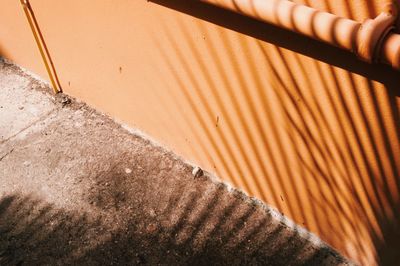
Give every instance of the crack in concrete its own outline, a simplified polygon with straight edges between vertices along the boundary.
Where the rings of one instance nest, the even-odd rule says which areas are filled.
[[[54,108],[40,117],[36,120],[29,124],[25,127],[20,130],[16,133],[3,140],[0,141],[0,144],[3,144],[14,138],[23,132],[27,130],[40,122],[41,122],[48,118],[53,112],[57,110],[57,108]]]
[[[7,152],[2,156],[0,158],[0,162],[6,157],[11,154],[14,150],[14,148],[13,148]]]

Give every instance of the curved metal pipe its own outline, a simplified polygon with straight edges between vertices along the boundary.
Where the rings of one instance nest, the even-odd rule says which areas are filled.
[[[322,41],[353,52],[366,62],[380,62],[388,64],[400,71],[400,35],[393,32],[398,24],[398,20],[399,0],[395,1],[391,4],[386,6],[383,12],[376,18],[367,20],[363,23],[318,10],[304,5],[294,3],[287,0],[198,0],[211,4],[236,12],[273,25],[281,27],[317,40]]]

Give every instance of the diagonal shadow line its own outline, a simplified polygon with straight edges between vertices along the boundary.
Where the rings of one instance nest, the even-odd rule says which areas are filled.
[[[185,122],[185,127],[189,127],[191,133],[192,132],[195,139],[196,143],[201,143],[205,140],[202,139],[193,125],[192,121],[186,112],[180,112]],[[165,113],[169,115],[172,122],[175,119],[173,115],[168,112],[167,102],[170,102],[176,104],[173,99],[180,97],[175,94],[170,93],[167,95],[171,96],[171,100],[164,101],[162,97],[157,96],[159,101],[161,105],[163,105],[166,111]],[[163,75],[162,76],[161,71],[157,64],[153,64],[157,75],[169,92],[174,92],[174,91]],[[199,145],[199,147],[205,156],[206,156],[207,160],[213,163],[215,159],[211,156],[210,152],[206,149],[205,145]],[[178,130],[183,137],[184,135],[184,131],[179,123],[177,123],[173,126],[179,129]],[[194,148],[196,147],[191,147],[194,145],[186,145],[194,154],[198,155],[199,150]],[[224,168],[226,172],[226,165],[223,164]]]
[[[255,139],[252,133],[247,126],[247,120],[243,111],[246,104],[250,110],[252,122],[257,126],[258,134],[263,135],[257,113],[254,107],[254,102],[248,93],[248,89],[251,87],[243,77],[239,60],[232,46],[232,42],[221,33],[221,38],[226,47],[225,51],[231,63],[235,77],[237,82],[230,81],[235,78],[229,78],[225,72],[223,75],[228,87],[232,87],[236,83],[244,96],[245,101],[240,101],[238,95],[234,96],[233,90],[228,90],[228,93],[236,110],[238,110],[237,115],[243,126],[246,135],[246,139],[250,144],[252,152],[255,154],[256,165],[261,166],[262,173],[264,177],[268,177],[268,174],[265,165],[262,160],[262,157],[255,141]],[[253,180],[261,193],[260,198],[266,202],[265,196],[266,192],[258,175],[251,171]],[[274,203],[280,204],[277,196],[273,192]],[[246,163],[248,167],[252,168],[251,160],[246,159]],[[240,152],[245,155],[247,153],[244,149]],[[237,136],[237,143],[241,139]],[[273,186],[269,183],[270,188]],[[229,123],[233,124],[233,120]]]
[[[294,150],[297,155],[301,154],[299,141],[297,140],[296,135],[297,137],[295,130],[291,127],[291,123],[288,118],[287,116],[286,119],[286,131],[288,135],[289,139],[290,142]],[[311,201],[311,204],[313,207],[318,206],[320,199],[324,198],[322,195],[321,183],[319,179],[320,178],[314,178],[315,184],[317,185],[318,189],[315,190],[319,192],[320,192],[319,200],[318,201],[314,200],[311,200],[312,198],[312,193],[308,192],[307,196]],[[328,209],[326,208],[319,208],[319,210],[324,214],[322,215],[318,215],[317,218],[317,224],[330,224],[330,220],[328,218]],[[329,228],[317,226],[319,227],[319,231],[325,236],[328,229]],[[300,157],[296,157],[297,161],[302,165],[302,161],[301,156]]]
[[[352,164],[355,168],[357,172],[359,181],[360,180],[362,180],[362,174],[357,162],[351,146],[345,131],[343,127],[340,127],[341,133],[346,143],[347,150],[351,160],[352,160]],[[329,92],[329,89],[328,89],[326,84],[327,82],[322,72],[321,68],[317,65],[316,64],[316,68],[324,84],[324,89],[328,92]],[[353,122],[352,124],[351,117],[349,111],[346,112],[347,115],[346,118],[348,122],[352,125],[352,130],[355,135],[356,133],[356,127],[355,129]],[[332,106],[336,106],[335,105],[332,94],[333,93],[328,93],[328,97],[329,102]],[[339,84],[334,76],[333,70],[329,68],[330,72],[330,77],[335,80],[335,85],[338,86]],[[341,121],[342,120],[339,115],[337,111],[334,112],[337,121]],[[343,107],[345,103],[342,97],[341,106]],[[339,144],[336,141],[336,147],[340,150]],[[355,187],[354,182],[352,186],[353,187]],[[357,192],[353,194],[357,195]],[[360,145],[359,148],[361,147]]]
[[[174,78],[181,89],[180,91],[182,92],[184,96],[189,102],[192,107],[196,117],[196,119],[200,124],[205,133],[208,137],[207,139],[211,142],[211,146],[213,147],[221,161],[228,175],[228,178],[232,181],[233,185],[238,186],[239,182],[240,182],[237,178],[233,171],[228,165],[226,158],[222,155],[221,151],[218,147],[218,145],[214,138],[213,138],[210,130],[206,123],[205,119],[201,116],[200,107],[197,105],[193,96],[187,89],[180,76],[174,71],[172,69],[174,69],[173,64],[167,52],[163,49],[162,45],[159,50],[159,51],[164,59],[164,61],[167,65],[169,69],[171,69],[171,73]],[[223,143],[229,150],[229,144],[228,146],[224,138],[222,138]],[[240,168],[236,168],[237,172],[241,172]],[[244,184],[245,189],[248,189],[248,185]],[[238,164],[235,163],[235,167],[238,167]],[[207,107],[206,110],[210,110]],[[170,36],[166,36],[170,38]]]
[[[213,88],[212,93],[219,106],[221,109],[222,113],[230,132],[231,133],[243,159],[247,167],[251,165],[251,161],[248,156],[238,134],[233,122],[232,115],[228,111],[220,93],[218,91],[215,79],[208,69],[203,60],[199,60],[198,63],[210,88]],[[209,50],[216,62],[217,70],[220,75],[225,86],[228,87],[234,86],[229,77],[228,77],[219,54],[213,45],[211,45]],[[232,157],[236,166],[240,169],[239,176],[243,178],[245,176],[240,168],[239,161],[242,158],[236,158],[235,152],[233,154],[233,149],[225,139],[222,132],[218,131],[223,139],[229,153]],[[244,121],[241,109],[235,97],[229,89],[228,91],[229,97],[235,107],[236,114],[240,119],[240,121]],[[195,58],[201,58],[200,52],[197,48],[197,45],[193,42],[192,38],[188,37],[187,39]],[[249,192],[259,195],[263,195],[262,188],[256,180],[256,184],[255,191],[251,191],[251,186],[249,185]],[[185,36],[190,36],[190,32],[182,25],[182,31]],[[249,169],[252,177],[257,176],[251,166]],[[221,38],[222,42],[228,45],[230,42]],[[246,137],[250,138],[246,129],[245,128]],[[232,56],[229,52],[227,56]]]
[[[259,250],[266,245],[269,247],[273,246],[274,248],[274,252],[268,256],[271,257],[272,257],[279,253],[279,249],[282,245],[286,244],[286,241],[282,243],[279,243],[278,247],[275,247],[276,241],[281,233],[284,229],[284,227],[278,225],[265,239],[265,240],[258,244],[257,247],[255,247],[251,255],[253,255],[254,256],[258,251]],[[289,237],[290,238],[293,236]]]
[[[199,214],[196,214],[195,221],[190,225],[195,228],[192,231],[183,242],[182,245],[188,245],[194,241],[195,237],[206,225],[212,215],[215,214],[215,211],[220,204],[220,198],[222,193],[224,193],[225,189],[224,185],[220,185],[214,189],[210,195],[203,195],[203,198],[209,198],[205,201],[208,203],[203,206],[199,208]]]
[[[370,80],[367,80],[367,84],[370,92],[371,92],[371,99],[373,103],[373,109],[375,110],[378,124],[380,126],[372,128],[378,131],[384,144],[384,151],[385,158],[387,158],[389,162],[389,169],[390,173],[386,173],[388,167],[384,167],[384,163],[382,160],[382,154],[379,153],[378,148],[378,144],[375,144],[374,147],[375,156],[378,163],[383,180],[383,184],[385,193],[389,198],[390,203],[393,210],[397,212],[394,216],[395,218],[400,216],[397,209],[396,211],[396,205],[394,201],[388,181],[390,177],[394,180],[395,186],[396,191],[393,193],[399,194],[400,188],[399,184],[400,178],[398,166],[396,165],[395,158],[395,152],[393,152],[391,144],[389,142],[389,134],[384,122],[383,114],[380,109],[380,105],[377,99],[376,90],[374,86]],[[400,124],[394,125],[400,128]],[[384,104],[388,104],[385,101]]]
[[[350,204],[350,202],[345,196],[344,192],[341,191],[341,187],[335,182],[331,180],[335,179],[332,173],[328,170],[324,171],[313,154],[313,150],[309,146],[309,139],[296,124],[293,119],[288,112],[285,112],[288,119],[292,124],[291,128],[293,128],[295,133],[299,137],[306,148],[309,156],[310,156],[312,162],[312,166],[309,166],[303,158],[305,154],[301,154],[299,150],[296,149],[295,152],[300,159],[301,163],[309,172],[313,174],[315,180],[318,180],[318,183],[321,184],[319,176],[323,178],[322,179],[323,183],[329,187],[331,193],[335,193],[337,195],[341,195],[344,201],[348,204]],[[343,211],[341,204],[340,205],[335,196],[334,198],[339,208]],[[349,190],[350,186],[347,186],[345,188]],[[324,196],[323,197],[324,199],[328,199]],[[319,174],[315,174],[316,171]]]
[[[229,113],[223,100],[218,90],[213,89],[212,92],[220,108],[235,142],[246,165],[255,183],[255,191],[248,191],[259,196],[265,201],[265,191],[253,169],[250,158],[249,158],[235,126],[232,118],[232,114]],[[250,140],[252,149],[257,155],[255,160],[260,160],[260,157],[253,141],[253,139],[249,132],[245,123],[246,119],[243,115],[242,107],[231,90],[226,90],[232,103],[235,107],[236,115],[241,122],[242,127],[246,136],[246,140]],[[209,50],[216,62],[217,69],[225,86],[230,87],[234,86],[232,79],[228,76],[218,53],[213,44],[211,45]],[[202,60],[199,60],[199,64],[203,72],[205,78],[210,88],[217,88],[216,82],[209,70]],[[230,41],[226,39],[225,40],[221,34],[221,40],[228,48],[226,49],[227,55],[231,61],[235,61],[235,54],[229,52],[230,46]],[[200,52],[191,38],[187,38],[190,46],[196,58],[201,58]],[[238,165],[238,160],[232,151],[228,143],[227,145],[230,153],[235,159],[235,164]],[[239,79],[240,85],[243,85],[241,81],[240,72],[239,74],[235,68],[236,76]],[[187,30],[182,30],[186,37],[191,35]],[[242,173],[240,176],[245,177]]]
[[[187,199],[183,201],[181,199],[180,201],[183,206],[185,206],[184,211],[183,211],[179,214],[178,215],[178,219],[171,230],[170,229],[168,233],[171,237],[171,241],[176,241],[175,237],[183,230],[187,224],[187,220],[190,216],[190,215],[196,207],[197,202],[203,197],[206,197],[200,193],[202,192],[196,191],[191,191]],[[172,220],[172,216],[174,213],[171,208],[171,211],[167,214],[170,216],[170,220]],[[216,201],[216,197],[211,198],[215,200],[213,202],[215,205]],[[203,185],[204,187],[207,185]]]
[[[368,180],[362,180],[363,190],[369,192],[367,196],[378,224],[378,228],[371,228],[372,234],[376,247],[380,245],[381,239],[385,239],[390,236],[385,233],[386,222],[390,220],[390,212],[395,211],[398,207],[390,198],[386,191],[382,191],[375,179],[379,179],[374,173],[368,162],[368,158],[363,149],[362,151],[362,145],[359,141],[360,137],[352,121],[351,125],[352,129],[356,135],[357,142],[360,150],[361,148],[361,156],[368,174]],[[360,100],[360,95],[356,94],[357,108],[360,110],[363,122],[366,128],[366,133],[368,137],[369,143],[373,150],[374,156],[376,160],[381,160],[371,130],[371,128]],[[382,167],[378,165],[379,176],[381,176],[383,182],[386,182],[385,172],[384,174]],[[350,76],[353,91],[356,91],[356,86],[352,77]],[[386,206],[389,204],[392,209],[382,208],[384,207],[375,205],[379,204]],[[339,95],[343,105],[344,104],[343,95]],[[372,94],[375,90],[370,86],[370,89]],[[373,203],[371,197],[375,198],[376,203]],[[375,95],[370,94],[369,98],[375,97]],[[367,185],[372,189],[367,190],[366,185]],[[348,113],[347,108],[344,112]],[[379,112],[376,108],[375,106],[375,111]],[[385,134],[385,132],[381,132],[381,134]],[[381,237],[377,236],[377,234],[381,235]],[[370,184],[365,184],[366,181]],[[376,231],[378,229],[378,233]]]
[[[178,58],[182,64],[186,68],[184,68],[187,73],[189,78],[198,94],[201,98],[203,103],[207,103],[207,100],[202,91],[199,85],[199,82],[195,75],[192,71],[189,64],[186,60],[183,55],[180,51],[179,46],[173,38],[173,35],[169,33],[167,36],[170,42],[177,52]],[[212,137],[210,132],[203,118],[199,121],[202,123],[204,130],[206,130],[212,141],[220,158],[223,158],[220,149],[218,149],[215,141]],[[248,162],[249,161],[244,150],[232,125],[229,127],[236,138],[235,139],[238,146],[242,151],[243,158]],[[234,155],[232,148],[229,144],[226,139],[223,135],[221,131],[217,131],[221,138],[223,144],[228,151],[229,154]],[[238,160],[235,155],[231,157],[238,171],[240,177],[244,176],[243,170],[241,168]],[[241,178],[241,180],[244,184],[244,189],[249,192],[254,193],[249,185],[245,179]],[[211,121],[213,115],[211,112],[211,108],[204,108]],[[237,179],[237,175],[235,175],[228,167],[229,172],[228,173],[231,177]],[[190,97],[190,93],[186,91],[187,89],[182,85],[182,91]],[[205,69],[203,69],[204,73],[206,77],[210,75]],[[224,107],[223,101],[219,100],[221,107]],[[174,73],[178,82],[180,78],[177,74]],[[213,91],[216,99],[219,99],[219,96]],[[194,49],[191,51],[195,52],[198,50]],[[196,106],[192,104],[192,105],[195,110]],[[169,60],[166,56],[164,60]],[[260,189],[256,185],[255,189]],[[257,192],[260,196],[261,194],[258,190]],[[228,120],[230,116],[226,116]],[[212,80],[210,76],[209,81]],[[237,185],[238,181],[234,184]],[[200,113],[197,110],[196,113]],[[201,118],[200,114],[198,117]]]
[[[369,206],[374,206],[379,205],[378,209],[382,210],[383,206],[376,187],[374,184],[376,184],[372,170],[368,163],[368,159],[360,139],[360,133],[357,128],[352,119],[351,112],[348,106],[345,101],[345,97],[342,91],[338,90],[336,92],[338,97],[339,103],[348,123],[349,123],[350,127],[351,133],[354,137],[354,141],[356,142],[356,148],[359,152],[361,157],[362,166],[359,166],[354,157],[354,166],[358,168],[361,174],[359,180],[362,186],[362,191],[366,192],[370,192],[374,195],[375,203],[373,201],[370,194],[366,195],[369,202]],[[340,85],[339,79],[336,74],[334,70],[330,65],[328,68],[329,72],[335,87],[339,87]],[[358,95],[355,97],[358,110],[362,111],[360,99]],[[372,209],[374,218],[376,218],[378,214],[377,208],[373,207]],[[363,165],[366,168],[367,178],[362,174],[361,168]],[[356,88],[354,82],[352,82],[352,92],[356,93]],[[375,231],[374,229],[372,234],[378,234],[380,233]],[[355,147],[350,147],[351,152]],[[364,125],[366,122],[364,118]],[[349,72],[348,75],[352,75]]]
[[[298,150],[299,146],[295,138],[295,133],[292,129],[290,119],[285,122],[287,123],[286,128],[288,131],[288,135],[294,149],[298,152],[300,152]],[[295,81],[293,75],[290,70],[286,65],[285,61],[281,54],[279,54],[280,59],[281,57],[281,61],[286,67],[286,71],[291,78],[294,86],[297,86]],[[320,189],[317,191],[321,191],[321,185],[318,178],[316,180],[317,184]],[[319,209],[325,213],[325,217],[327,217],[327,212],[326,208],[321,208]],[[284,90],[287,90],[286,86],[284,84],[281,79],[281,84]],[[284,105],[284,103],[282,97],[278,97],[282,105]],[[291,94],[287,91],[286,92],[287,96]],[[279,78],[279,72],[275,75]],[[326,235],[326,228],[323,228],[323,232],[324,230]],[[319,216],[318,220],[322,218],[323,217]],[[319,203],[314,200],[313,203]],[[300,156],[299,155],[298,159],[302,157]],[[287,119],[290,117],[286,117]],[[294,105],[295,107],[295,102]]]
[[[207,239],[215,234],[219,233],[220,234],[224,224],[228,221],[234,213],[234,211],[240,206],[238,206],[240,203],[240,199],[241,198],[237,197],[233,200],[235,201],[230,202],[228,206],[225,207],[220,215],[220,218],[210,231],[206,234],[203,234],[203,238]],[[203,243],[202,246],[207,245],[207,243]],[[193,238],[192,243],[196,240],[194,239]],[[196,237],[196,235],[193,236]]]
[[[333,142],[335,150],[338,153],[340,161],[339,164],[341,164],[345,167],[342,172],[341,170],[340,173],[341,177],[346,180],[347,179],[349,183],[348,185],[350,189],[350,191],[355,191],[355,187],[354,183],[350,177],[349,174],[345,174],[345,169],[349,169],[350,165],[348,164],[342,151],[334,135],[330,126],[326,120],[322,118],[322,122],[325,127],[326,128],[329,135],[329,139]],[[298,59],[299,66],[301,67],[309,86],[313,85],[312,84],[311,81],[306,73],[303,64]],[[321,115],[323,112],[322,108],[315,97],[315,95],[313,92],[314,101],[316,102],[317,110]],[[325,138],[322,138],[325,147],[327,147],[329,157],[333,157],[333,155],[329,148],[328,149],[329,146],[325,140]],[[354,193],[353,194],[358,202],[361,206],[360,200],[358,194]],[[319,67],[315,61],[314,63],[316,68],[319,73],[321,72],[321,71]],[[322,84],[325,89],[326,85],[322,80]],[[352,164],[355,164],[354,160]],[[335,165],[338,167],[339,169],[339,165]],[[322,137],[322,133],[320,133],[321,135]],[[322,79],[321,75],[320,78]]]
[[[285,167],[288,171],[288,178],[290,182],[290,186],[285,188],[286,190],[291,189],[293,192],[297,202],[298,202],[298,206],[292,206],[292,208],[299,208],[303,217],[302,219],[306,221],[306,216],[302,204],[299,204],[301,202],[299,193],[296,187],[296,183],[294,178],[296,175],[290,166],[288,161],[285,158],[284,163]],[[264,57],[269,69],[273,75],[273,79],[277,82],[278,86],[282,88],[287,92],[287,89],[283,78],[280,74],[275,68],[274,64],[265,50],[260,46],[261,51],[264,55]],[[282,145],[281,141],[276,132],[276,128],[275,126],[271,129],[276,136],[276,140],[279,145],[279,149],[281,154],[285,154]],[[281,106],[285,106],[279,88],[274,88],[275,93]],[[295,147],[296,146],[293,141],[291,146]],[[315,217],[315,210],[313,210],[314,219]],[[283,59],[281,56],[280,58],[282,61]],[[290,204],[288,205],[293,205],[293,202]],[[302,173],[299,174],[302,176]],[[266,113],[269,114],[269,112]],[[289,73],[290,75],[290,70]]]
[[[361,232],[359,228],[354,224],[354,219],[351,219],[350,215],[343,211],[342,205],[335,200],[335,205],[328,199],[324,195],[317,197],[313,196],[310,192],[310,197],[316,205],[322,208],[328,208],[337,215],[340,219],[344,219],[356,234],[356,240],[359,246],[362,247],[362,243],[360,239],[357,234]],[[306,162],[301,159],[304,168],[316,179],[324,175],[319,172],[316,174],[312,167],[308,166]],[[363,216],[358,209],[353,207],[352,210],[354,212],[353,215],[355,214]],[[346,231],[341,223],[340,229],[344,232]],[[320,204],[321,198],[324,199],[324,205]],[[339,208],[341,210],[340,214],[335,208]],[[344,201],[349,205],[350,203],[345,199]],[[337,192],[337,190],[330,189],[333,192]],[[335,224],[332,224],[328,221],[333,228]],[[338,194],[342,194],[340,191]]]
[[[245,221],[249,220],[252,215],[257,211],[254,207],[248,207],[244,212],[244,213],[239,216],[236,220],[234,228],[232,228],[223,235],[220,241],[226,245],[227,245],[232,242],[232,241],[245,226]]]
[[[277,256],[279,254],[280,257],[283,257],[283,262],[288,265],[290,265],[291,259],[292,258],[294,254],[300,253],[303,249],[303,243],[299,241],[295,243],[294,242],[295,239],[298,239],[299,235],[299,234],[296,229],[288,235],[290,237],[286,236],[285,242],[280,243],[273,254],[273,256]],[[289,243],[293,243],[294,248],[292,249],[286,244]]]
[[[369,215],[367,208],[363,202],[360,194],[368,191],[364,180],[364,176],[361,171],[359,163],[356,160],[356,155],[353,150],[355,148],[350,145],[350,141],[348,135],[349,132],[346,133],[344,128],[340,127],[342,137],[345,141],[347,149],[346,150],[352,162],[351,166],[352,165],[356,171],[357,175],[353,178],[350,178],[353,188],[352,195],[354,195],[355,199],[358,204],[358,208],[362,209],[362,213],[360,213],[360,219],[366,222],[366,226],[371,233],[371,236],[373,239],[378,237],[379,232],[376,232],[376,227],[377,223],[373,221]],[[357,134],[357,130],[354,126],[350,114],[344,110],[347,115],[345,119],[349,121],[351,129],[351,134]],[[327,91],[329,100],[331,105],[335,106],[331,93],[325,84],[323,88]],[[366,194],[367,206],[373,206],[373,204],[370,196]],[[321,69],[318,65],[316,65],[319,76],[323,79],[325,79]],[[342,120],[339,116],[337,112],[334,113],[338,122]],[[331,78],[335,78],[334,77],[333,69],[329,68]],[[341,101],[340,106],[344,105],[343,97],[341,97]],[[353,81],[352,85],[351,91],[355,89],[355,85]],[[359,146],[355,149],[362,149],[362,146]],[[359,139],[358,135],[354,136],[357,140]],[[373,215],[376,219],[376,210]],[[326,84],[326,79],[323,83]],[[340,150],[339,146],[336,147]],[[361,190],[357,189],[358,186]],[[340,84],[336,82],[336,85]],[[313,63],[317,64],[317,62]]]
[[[366,113],[363,109],[360,101],[359,106],[362,111],[361,113],[363,121],[366,126],[366,132],[369,141],[372,148],[375,160],[378,166],[378,175],[372,176],[372,180],[374,181],[374,189],[376,186],[377,193],[381,199],[383,205],[387,207],[387,199],[393,211],[394,203],[391,193],[386,181],[387,176],[381,159],[381,155],[378,148],[378,144],[374,141],[374,137],[373,128],[370,124],[367,117]],[[373,94],[374,90],[371,83],[367,79],[367,82],[369,89],[367,92],[369,93],[368,98],[372,99],[374,107],[375,115],[380,125],[378,131],[380,131],[380,135],[383,136],[384,142],[387,142],[388,137],[384,126],[382,122],[378,106],[376,99]],[[392,210],[387,210],[384,207],[383,211],[386,217],[392,216],[385,212],[390,211]],[[393,157],[388,153],[386,151],[385,155],[389,155],[388,156],[389,161],[393,161]],[[356,85],[351,75],[350,74],[351,82],[355,88]],[[385,145],[387,148],[388,144]],[[390,169],[393,171],[395,169]]]
[[[304,127],[306,132],[304,134],[291,116],[289,112],[285,109],[285,113],[288,119],[292,126],[301,138],[312,160],[314,165],[320,176],[324,177],[323,181],[330,187],[330,191],[334,194],[334,191],[340,191],[338,184],[334,180],[332,171],[329,166],[327,166],[328,172],[327,174],[324,173],[316,159],[310,147],[308,142],[309,138],[313,144],[317,147],[317,149],[326,162],[328,158],[324,154],[309,130],[306,121],[300,116],[299,116],[302,123]],[[312,119],[316,120],[315,116],[312,112],[311,107],[309,107],[302,93],[298,87],[293,75],[289,74],[295,85],[294,87],[297,89],[297,93],[303,97],[303,104],[310,113],[312,113]],[[296,109],[299,114],[302,113],[289,91],[286,91],[286,94],[289,99],[291,99],[293,105]],[[302,156],[297,150],[296,152],[301,160]],[[335,196],[334,198],[338,206],[341,207]],[[319,180],[317,177],[318,175],[313,174],[315,180]],[[318,128],[319,133],[322,138],[322,134]],[[347,188],[350,184],[346,184]],[[282,54],[281,56],[282,60],[283,60]],[[345,199],[347,197],[341,197]],[[302,159],[303,164],[305,163]],[[300,62],[295,62],[298,64]],[[347,201],[346,199],[347,204],[349,204]],[[312,173],[315,171],[311,171]]]
[[[270,144],[271,140],[267,140],[263,135],[264,130],[261,124],[261,120],[260,116],[262,115],[266,116],[266,120],[271,123],[274,137],[278,143],[281,155],[282,153],[283,155],[281,142],[275,137],[277,136],[276,129],[278,125],[276,123],[271,116],[271,111],[268,107],[267,97],[263,85],[260,75],[260,71],[255,69],[250,72],[255,82],[256,86],[255,91],[257,92],[257,96],[261,99],[263,111],[265,111],[261,114],[258,114],[253,107],[252,115],[256,117],[256,125],[262,140],[264,150],[265,150],[269,157],[270,162],[278,181],[280,188],[284,188],[284,184],[282,183],[283,175],[279,169],[277,161],[274,156],[272,148]],[[246,57],[249,66],[256,66],[256,62],[253,57],[253,53],[249,53]],[[273,191],[273,195],[275,199],[276,205],[280,208],[279,200],[277,200],[278,195],[277,195]],[[257,43],[257,47],[258,47],[262,54],[266,55],[264,51],[259,43]],[[242,45],[245,49],[249,49],[247,43],[243,41]],[[295,213],[291,205],[289,205],[289,213]],[[264,175],[268,183],[270,183],[268,175]],[[265,163],[263,162],[258,162],[264,167]],[[286,163],[286,169],[290,169]],[[284,191],[282,192],[285,194],[287,193]],[[250,95],[246,97],[250,98]],[[271,68],[270,64],[268,67]],[[245,91],[244,93],[249,93]],[[286,160],[283,161],[286,162]]]
[[[302,124],[304,128],[305,134],[299,127],[295,122],[294,118],[292,118],[290,114],[286,109],[284,111],[287,117],[293,128],[298,132],[304,143],[315,165],[322,175],[323,172],[316,160],[315,156],[310,147],[308,140],[311,140],[320,155],[326,161],[328,161],[328,157],[324,153],[317,143],[316,139],[314,138],[312,133],[307,125],[307,123],[304,118],[303,115],[299,115],[299,119]],[[282,62],[286,67],[287,72],[289,75],[297,94],[301,96],[302,104],[306,109],[309,114],[311,115],[313,120],[317,121],[316,117],[303,94],[300,89],[300,87],[286,62],[285,62],[283,54],[277,49]],[[291,102],[293,106],[298,114],[302,114],[303,113],[299,106],[296,104],[296,100],[294,99],[292,94],[289,92],[285,86],[283,86],[285,92],[287,97]],[[325,177],[333,177],[332,169],[330,167],[327,163],[328,174],[329,175]],[[337,183],[331,178],[325,180],[330,186],[332,182]],[[320,135],[324,141],[323,135],[317,126],[317,131]],[[350,184],[346,184],[347,188]],[[298,64],[300,62],[295,62]],[[308,138],[305,137],[308,136]]]
[[[307,99],[303,94],[303,101],[307,110],[312,117],[314,122],[319,125],[322,123],[327,130],[325,131],[329,134],[329,138],[334,144],[338,153],[342,163],[344,163],[344,157],[340,150],[337,148],[338,146],[336,139],[329,127],[328,121],[322,116],[323,112],[322,108],[319,103],[314,90],[311,90],[312,96],[312,103],[313,101],[317,110],[313,112],[313,108],[307,103]],[[319,145],[312,133],[308,127],[305,127],[306,132],[315,146],[318,150],[322,157],[327,161],[331,158],[333,163],[333,158],[334,157],[332,152],[329,148],[329,144],[326,140],[325,135],[323,131],[320,126],[317,126],[316,129],[322,143],[323,144]],[[302,73],[302,75],[305,79],[309,88],[313,87],[313,84],[310,78],[305,71],[305,67],[299,57],[295,53],[296,62],[300,69]],[[337,170],[342,178],[342,179],[346,180],[345,170],[338,167],[337,166]],[[333,168],[332,170],[329,163],[326,167],[329,167],[329,171],[332,175]],[[350,180],[349,182],[346,186],[351,186]],[[305,121],[303,125],[306,125]]]
[[[247,232],[233,248],[240,250],[243,250],[250,241],[255,239],[259,233],[260,234],[267,232],[268,234],[275,231],[279,226],[279,223],[273,225],[273,222],[271,216],[267,216],[269,217],[267,218],[264,217],[261,221],[258,222],[256,226],[253,226],[253,228]],[[252,214],[252,212],[250,215],[246,215],[246,220],[249,220]],[[256,252],[257,248],[253,248]],[[229,237],[232,238],[234,237]]]
[[[377,188],[377,183],[374,176],[373,170],[368,162],[368,157],[363,146],[362,140],[360,133],[352,119],[351,112],[345,101],[345,97],[342,91],[338,90],[337,93],[339,97],[340,105],[343,109],[350,125],[353,133],[356,137],[357,146],[357,150],[361,153],[362,160],[368,174],[368,178],[375,198],[377,202],[376,203],[379,210],[384,210],[384,206],[381,195]],[[359,94],[355,98],[357,107],[360,112],[363,123],[366,128],[369,140],[372,139],[370,127],[366,118],[365,112],[364,114]],[[339,77],[338,79],[333,68],[329,66],[330,73],[336,87],[340,87]],[[352,91],[356,93],[356,85],[350,73],[348,73],[352,86]],[[375,217],[378,214],[377,209],[374,208]],[[369,191],[368,188],[364,187],[364,191]],[[371,202],[371,207],[375,205]],[[362,182],[365,182],[364,179],[361,179]]]
[[[383,115],[380,111],[378,103],[375,94],[372,98],[374,106],[374,110],[376,110],[380,127],[379,128],[383,137],[384,144],[386,149],[386,153],[389,154],[389,160],[391,169],[394,175],[394,182],[397,189],[397,195],[400,190],[400,178],[398,166],[395,161],[394,156],[395,152],[392,151],[390,143],[388,141],[388,134],[385,126],[383,122]],[[387,96],[389,100],[389,104],[392,114],[393,123],[396,127],[395,132],[397,139],[399,139],[400,133],[400,124],[398,104],[396,104],[395,96],[399,95],[395,93],[398,88],[398,84],[389,83],[385,85],[387,92]],[[385,191],[389,198],[392,210],[394,211],[394,215],[395,223],[398,223],[398,220],[400,208],[400,204],[394,201],[390,192],[390,189],[386,179],[384,181]],[[367,5],[369,13],[369,18],[377,15],[373,4]],[[345,1],[348,13],[352,16],[349,1]],[[373,85],[369,79],[367,82],[371,92],[374,94]],[[386,261],[386,256],[385,252],[380,254],[379,260]],[[387,221],[380,222],[381,218],[379,218],[378,221],[383,229]],[[380,158],[378,154],[377,158],[380,162]],[[379,165],[381,168],[381,161]],[[385,238],[385,232],[383,232],[384,236]],[[383,250],[387,250],[384,247]]]
[[[343,127],[339,127],[341,134],[341,138],[345,139],[345,147],[348,155],[350,156],[351,164],[354,168],[356,170],[357,174],[356,178],[361,182],[363,177],[359,166],[356,160],[356,154],[354,153],[351,145],[344,128]],[[314,64],[323,84],[323,88],[326,92],[328,96],[327,98],[332,108],[336,110],[334,101],[332,94],[329,89],[327,85],[327,81],[322,72],[322,68],[318,64],[316,61]],[[366,212],[365,207],[359,195],[356,190],[357,185],[354,182],[353,178],[351,178],[350,181],[352,185],[353,189],[352,188],[353,194],[359,205],[363,210],[365,214]],[[349,168],[351,167],[347,162],[346,157],[345,159],[344,153],[340,147],[339,142],[335,141],[335,145],[336,149],[340,152],[343,163]],[[342,121],[337,111],[335,111],[334,113],[336,121]],[[371,229],[373,227],[368,218],[367,220]],[[363,184],[362,187],[363,191],[365,191],[365,187]],[[368,199],[369,204],[372,204],[369,198]],[[331,138],[335,140],[336,138]]]
[[[333,213],[338,219],[346,222],[356,234],[356,240],[360,247],[362,247],[361,239],[359,238],[357,233],[360,233],[359,229],[354,223],[354,216],[361,214],[358,210],[353,207],[351,215],[347,212],[345,210],[343,206],[343,201],[350,209],[351,205],[351,201],[347,198],[343,192],[334,187],[326,181],[327,178],[325,174],[318,170],[314,170],[314,168],[310,166],[300,157],[299,157],[303,167],[306,169],[315,180],[323,178],[322,182],[317,182],[320,187],[321,183],[325,183],[325,185],[329,187],[329,192],[331,193],[331,197],[329,198],[323,194],[317,197],[310,193],[310,197],[316,205],[321,208],[326,209]],[[338,226],[334,225],[328,220],[329,228],[339,227],[342,233],[347,231],[345,227],[341,221]],[[319,204],[322,198],[324,204]],[[341,200],[339,201],[337,196],[340,196]],[[297,150],[296,155],[300,156]]]

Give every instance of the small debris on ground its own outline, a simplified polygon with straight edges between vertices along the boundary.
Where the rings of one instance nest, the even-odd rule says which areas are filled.
[[[133,171],[129,168],[125,168],[126,175],[127,174],[133,173],[131,172]]]
[[[204,175],[204,173],[202,169],[199,167],[197,166],[193,168],[192,175],[196,178],[198,178]]]
[[[67,105],[71,104],[72,101],[71,100],[68,96],[62,93],[57,93],[54,97],[53,99],[58,103],[60,103],[62,106],[63,107]]]
[[[157,226],[156,224],[152,223],[150,223],[146,228],[147,233],[151,233],[151,234],[156,232],[158,227]]]
[[[154,218],[155,216],[156,218],[156,212],[152,209],[150,209],[149,213],[150,217]]]

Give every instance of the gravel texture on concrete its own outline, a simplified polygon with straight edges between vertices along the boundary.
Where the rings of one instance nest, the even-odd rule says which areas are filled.
[[[37,80],[15,65],[0,59],[0,265],[136,265],[140,264],[157,265],[344,265],[352,264],[316,237],[290,221],[273,209],[218,181],[207,172],[192,174],[193,168],[172,153],[139,136],[132,134],[109,118],[84,104],[67,98],[61,94],[53,97],[47,85]]]

